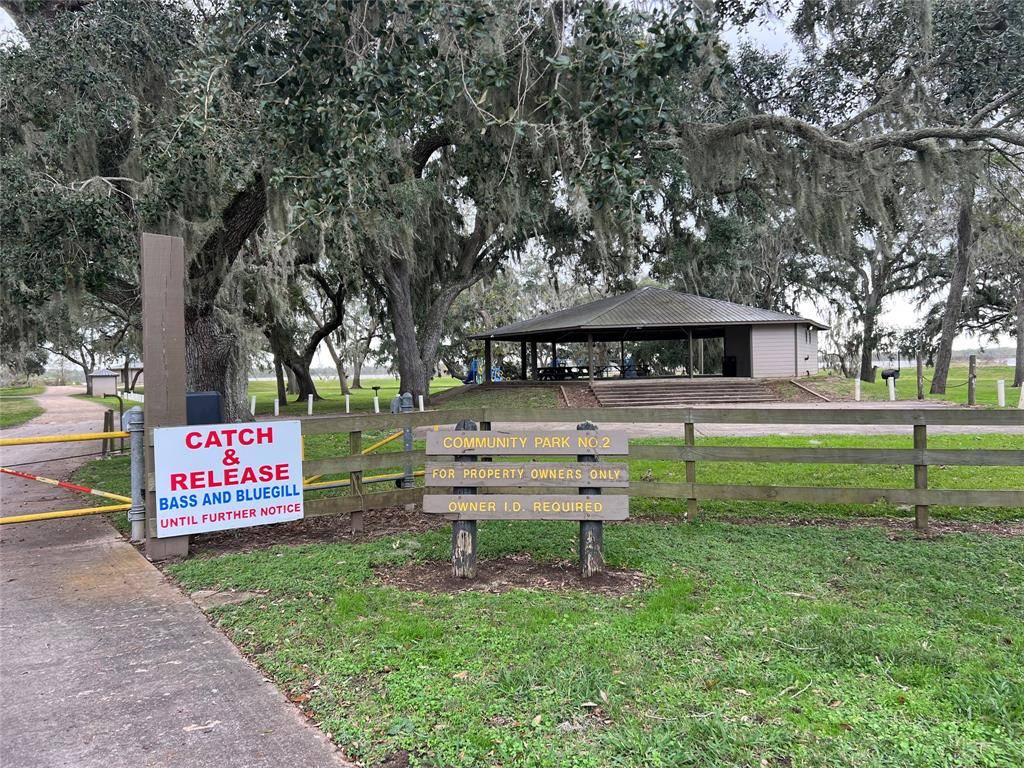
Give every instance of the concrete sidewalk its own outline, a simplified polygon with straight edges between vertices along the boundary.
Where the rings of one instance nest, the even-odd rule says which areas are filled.
[[[0,765],[22,768],[136,768],[142,766],[187,766],[197,768],[255,768],[261,766],[346,766],[328,740],[212,626],[194,604],[98,516],[0,527]],[[102,426],[102,408],[52,389],[38,399],[46,413],[22,427],[1,432],[4,437],[95,431]],[[5,516],[89,505],[88,497],[7,476],[0,476],[0,514]],[[75,443],[3,449],[0,462],[7,465],[33,461],[25,470],[61,479],[87,458],[74,456],[96,450],[99,444]]]

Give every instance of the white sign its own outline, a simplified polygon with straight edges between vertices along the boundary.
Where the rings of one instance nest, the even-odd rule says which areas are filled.
[[[155,481],[158,537],[168,537],[296,520],[304,517],[301,466],[302,447],[300,421],[274,421],[239,424],[223,424],[154,429]]]

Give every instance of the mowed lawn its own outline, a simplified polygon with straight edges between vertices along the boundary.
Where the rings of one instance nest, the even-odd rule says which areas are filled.
[[[862,507],[704,502],[697,523],[679,522],[685,506],[676,500],[632,500],[632,522],[605,526],[608,565],[638,570],[646,582],[640,591],[616,596],[577,590],[432,593],[385,584],[377,575],[379,568],[433,563],[443,575],[449,554],[449,530],[398,536],[367,543],[277,547],[244,554],[194,558],[169,569],[186,589],[234,589],[259,593],[246,603],[212,610],[221,627],[349,756],[371,765],[406,751],[413,765],[595,768],[599,766],[1016,766],[1024,764],[1024,539],[960,533],[929,540],[883,528],[770,525],[781,516],[807,518],[895,515],[910,519],[914,511],[883,504]],[[888,466],[698,463],[699,482],[912,487],[912,469]],[[479,533],[482,568],[508,555],[543,563],[574,561],[578,526],[568,523],[485,522]],[[934,467],[930,479],[937,488],[1024,488],[1024,467]],[[698,438],[702,445],[910,447],[910,436]],[[93,462],[76,474],[77,481],[116,492],[127,492],[127,463],[122,458]],[[1024,449],[1024,435],[934,435],[932,447]],[[933,508],[935,517],[987,522],[1024,519],[1024,509]],[[631,477],[668,481],[682,479],[681,463],[633,460]],[[321,435],[305,439],[309,459],[348,453],[347,436]],[[731,524],[735,517],[762,518],[760,524]]]
[[[649,581],[645,590],[620,596],[526,590],[433,594],[383,585],[374,569],[414,562],[446,563],[450,549],[447,530],[362,544],[309,545],[187,561],[170,568],[186,589],[236,589],[262,592],[248,602],[211,611],[218,624],[349,756],[371,765],[406,750],[413,765],[593,768],[707,766],[1024,766],[1024,540],[954,534],[930,541],[866,528],[743,526],[704,521],[693,524],[630,523],[605,526],[606,556],[611,567],[639,569]],[[486,522],[479,531],[481,562],[513,554],[545,562],[574,559],[577,526],[569,523]]]
[[[399,383],[394,377],[363,377],[362,388],[352,390],[350,396],[350,412],[373,412],[373,386],[380,386],[378,394],[381,412],[389,412],[391,400],[399,391]],[[345,404],[339,381],[335,379],[316,380],[317,393],[324,399],[314,401],[314,414],[329,413],[345,413]],[[273,413],[273,403],[278,394],[275,380],[250,380],[248,392],[250,398],[256,396],[256,415],[267,415]],[[287,403],[279,403],[280,413],[302,415],[307,414],[307,401],[295,402],[295,396],[289,396]],[[450,377],[433,378],[430,388],[432,394],[462,385],[459,380]]]
[[[0,429],[18,426],[43,413],[43,408],[33,399],[32,395],[40,394],[45,390],[43,386],[31,385],[33,386],[16,386],[0,388]]]
[[[976,390],[976,401],[978,405],[997,406],[997,380],[1005,380],[1006,407],[1017,407],[1022,389],[1012,387],[1015,372],[1012,366],[988,365],[979,365],[977,369]],[[967,403],[967,391],[968,369],[967,365],[952,365],[947,380],[946,394],[941,395],[930,395],[929,390],[934,371],[931,367],[924,370],[926,398],[957,403],[963,405]],[[912,362],[902,368],[900,378],[896,380],[896,392],[898,401],[917,400],[916,365]],[[810,383],[820,390],[852,401],[854,393],[854,380],[827,380],[811,378]],[[888,400],[888,384],[879,376],[875,383],[861,383],[861,395],[863,400]]]

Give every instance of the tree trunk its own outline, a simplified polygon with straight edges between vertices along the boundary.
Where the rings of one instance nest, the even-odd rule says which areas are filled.
[[[952,352],[952,346],[959,328],[964,292],[970,268],[973,239],[973,209],[975,194],[975,185],[973,179],[962,185],[959,196],[959,209],[957,225],[957,254],[942,321],[940,337],[935,356],[935,364],[930,391],[931,394],[945,394],[946,386]]]
[[[334,345],[330,333],[323,338],[329,353],[335,365],[339,381],[340,390],[342,395],[349,394],[350,392],[348,385],[343,356],[341,356]]]
[[[299,388],[298,379],[294,368],[293,368],[291,359],[287,359],[284,369],[287,381],[286,390],[286,394],[299,394]]]
[[[287,359],[286,371],[290,374],[289,379],[294,381],[293,393],[297,395],[296,402],[305,402],[311,394],[315,400],[323,399],[318,393],[311,372],[311,360],[299,355]]]
[[[212,312],[199,314],[186,312],[185,325],[186,391],[218,391],[222,399],[222,416],[225,422],[251,421],[248,401],[248,366],[237,328],[227,326]]]
[[[863,320],[863,336],[861,348],[860,379],[865,382],[873,383],[876,379],[876,374],[873,363],[873,355],[876,344],[876,328],[879,304],[874,295],[868,299]]]
[[[417,331],[411,293],[411,283],[408,265],[404,260],[392,259],[391,268],[384,270],[384,281],[385,295],[397,349],[397,362],[399,371],[401,392],[411,392],[415,398],[421,394],[427,401],[429,393],[428,367],[425,368],[417,338]]]
[[[1013,386],[1018,387],[1024,386],[1024,285],[1021,285],[1016,304],[1016,353],[1014,381]]]
[[[280,404],[287,403],[287,391],[285,381],[284,368],[281,357],[278,353],[274,352],[274,363],[277,392],[277,398]]]
[[[361,370],[366,356],[357,354],[353,360],[353,369],[351,389],[355,390],[362,389],[361,378]]]
[[[218,391],[222,398],[223,418],[228,422],[252,420],[248,402],[248,361],[241,340],[239,328],[222,317],[218,306],[239,306],[239,295],[219,303],[217,298],[232,286],[225,286],[225,280],[230,279],[232,266],[246,242],[263,221],[266,210],[266,192],[262,177],[257,173],[246,187],[236,194],[221,214],[221,223],[203,243],[188,265],[185,325],[186,382],[190,391]]]

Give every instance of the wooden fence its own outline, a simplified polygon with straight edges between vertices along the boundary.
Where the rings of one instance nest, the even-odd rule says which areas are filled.
[[[1008,427],[1024,427],[1024,412],[959,408],[895,409],[753,408],[686,408],[636,409],[624,408],[510,409],[482,407],[394,414],[313,417],[303,420],[303,434],[350,433],[350,455],[303,462],[304,476],[350,473],[352,495],[306,500],[306,517],[351,513],[354,528],[361,528],[363,510],[421,502],[424,488],[410,487],[370,493],[362,483],[363,471],[401,466],[407,471],[425,464],[425,451],[419,450],[361,455],[362,432],[448,425],[467,419],[480,423],[480,429],[489,429],[492,423],[510,424],[594,421],[603,428],[615,424],[679,424],[683,445],[630,445],[629,459],[684,462],[685,482],[632,481],[628,489],[608,489],[607,493],[626,493],[633,497],[686,499],[688,519],[692,519],[701,500],[787,502],[834,504],[871,504],[877,502],[915,506],[915,526],[927,529],[930,505],[1024,507],[1024,491],[998,488],[961,490],[928,488],[928,466],[1024,466],[1024,450],[994,449],[936,449],[928,447],[928,426],[972,426],[995,432]],[[711,484],[698,482],[699,462],[745,462],[840,464],[907,465],[914,466],[914,488],[900,488]],[[913,448],[871,448],[699,446],[694,443],[697,424],[821,425],[825,434],[829,425],[883,425],[913,428]],[[496,493],[514,493],[526,490],[512,487],[488,489]]]

